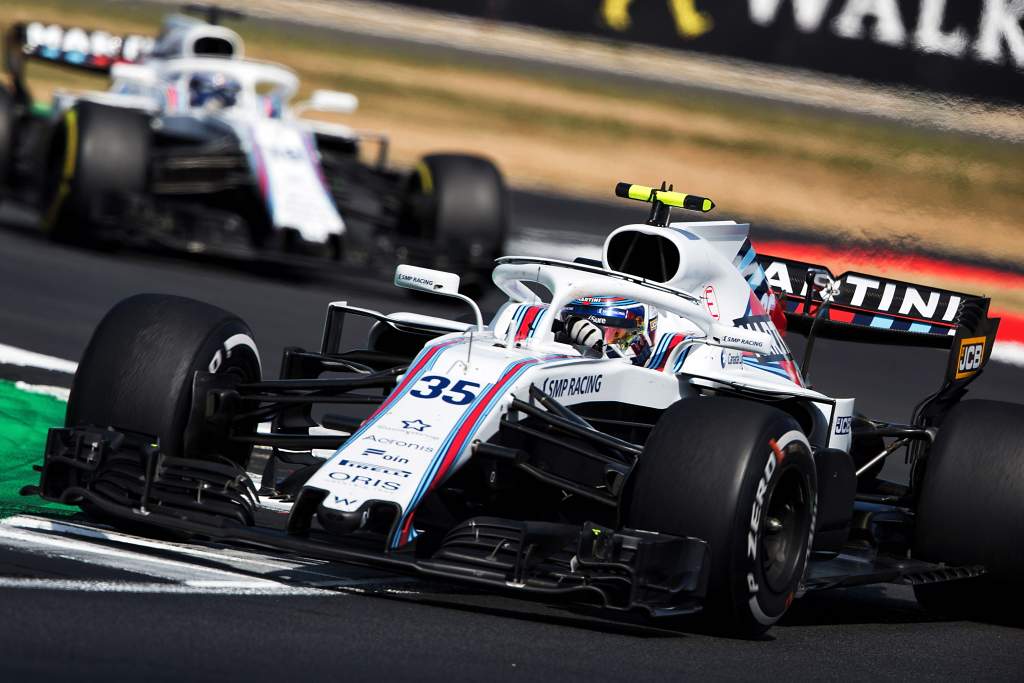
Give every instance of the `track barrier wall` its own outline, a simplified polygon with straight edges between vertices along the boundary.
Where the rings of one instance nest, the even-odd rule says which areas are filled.
[[[827,72],[882,84],[1024,105],[1024,0],[545,0],[391,0],[401,4],[585,35]]]

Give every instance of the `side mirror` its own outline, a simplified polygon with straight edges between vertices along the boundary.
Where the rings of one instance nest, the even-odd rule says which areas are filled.
[[[452,273],[402,264],[397,266],[394,281],[395,285],[403,288],[446,295],[458,294],[460,282],[460,276]]]
[[[307,106],[310,109],[325,112],[329,112],[343,114],[353,113],[357,110],[359,103],[357,96],[351,93],[328,90],[315,90],[312,94]]]
[[[469,304],[473,310],[478,328],[483,328],[482,315],[478,306],[473,300],[459,292],[460,276],[453,273],[414,266],[402,264],[397,266],[394,279],[394,284],[402,288],[448,296],[462,300]]]

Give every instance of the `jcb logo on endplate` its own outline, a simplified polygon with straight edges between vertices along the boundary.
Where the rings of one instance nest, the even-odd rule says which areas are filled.
[[[840,416],[836,418],[835,433],[837,435],[846,435],[851,433],[852,416]]]
[[[961,339],[958,355],[957,371],[954,378],[958,380],[968,378],[975,374],[981,367],[984,359],[986,338],[983,337]]]

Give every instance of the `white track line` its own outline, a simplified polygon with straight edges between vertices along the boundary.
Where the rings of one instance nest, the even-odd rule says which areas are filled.
[[[198,581],[175,584],[140,582],[125,582],[32,578],[0,577],[0,589],[24,589],[81,592],[155,594],[254,596],[274,596],[278,595],[331,597],[344,596],[346,593],[305,587],[240,581],[219,583]]]
[[[195,580],[218,580],[226,583],[242,581],[247,587],[253,580],[265,586],[283,585],[275,581],[264,579],[254,579],[248,576],[230,571],[200,566],[186,562],[132,552],[62,536],[57,536],[5,526],[0,528],[0,545],[41,552],[78,561],[183,583]]]
[[[75,374],[78,364],[72,361],[38,353],[5,344],[0,344],[0,364],[14,365],[24,367],[31,367],[71,374]]]
[[[51,396],[52,397],[65,402],[69,401],[70,389],[62,387],[43,385],[35,385],[27,383],[23,381],[15,381],[15,387],[24,392]]]
[[[191,546],[170,542],[153,540],[98,528],[66,523],[27,515],[17,515],[0,521],[0,527],[9,526],[24,530],[52,532],[64,535],[106,541],[150,550],[169,551],[185,556],[222,561],[226,559],[224,549],[212,550],[205,550]],[[261,559],[256,555],[245,558],[246,563],[270,570],[292,569],[294,565],[286,562]]]
[[[272,572],[278,574],[288,573],[309,576],[301,582],[306,585],[336,588],[344,588],[371,585],[389,585],[409,583],[419,581],[414,577],[394,575],[376,570],[346,565],[344,570],[359,573],[354,576],[339,576],[331,572],[339,566],[327,561],[293,557],[274,557],[251,551],[220,547],[216,549],[139,537],[115,531],[57,521],[29,515],[18,515],[0,521],[0,544],[2,540],[3,527],[11,527],[25,531],[38,531],[43,538],[75,537],[105,541],[142,549],[175,554],[200,560],[211,560],[230,564],[240,570],[252,573]],[[187,585],[198,585],[195,580],[186,580]],[[257,579],[263,586],[270,580]],[[48,534],[60,534],[60,537]]]

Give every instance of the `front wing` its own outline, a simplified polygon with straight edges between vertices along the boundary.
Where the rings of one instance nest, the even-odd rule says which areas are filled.
[[[708,547],[704,541],[630,529],[615,530],[591,523],[577,525],[484,517],[472,517],[453,526],[436,548],[388,551],[380,539],[368,534],[339,538],[315,528],[313,509],[302,509],[301,500],[290,513],[287,528],[281,528],[280,516],[261,511],[255,489],[246,472],[227,462],[168,457],[149,436],[105,428],[50,429],[39,487],[26,487],[23,493],[66,504],[76,504],[122,521],[219,541],[276,549],[325,560],[361,564],[436,579],[452,580],[549,599],[562,598],[618,610],[639,610],[658,617],[698,612],[707,587]]]

